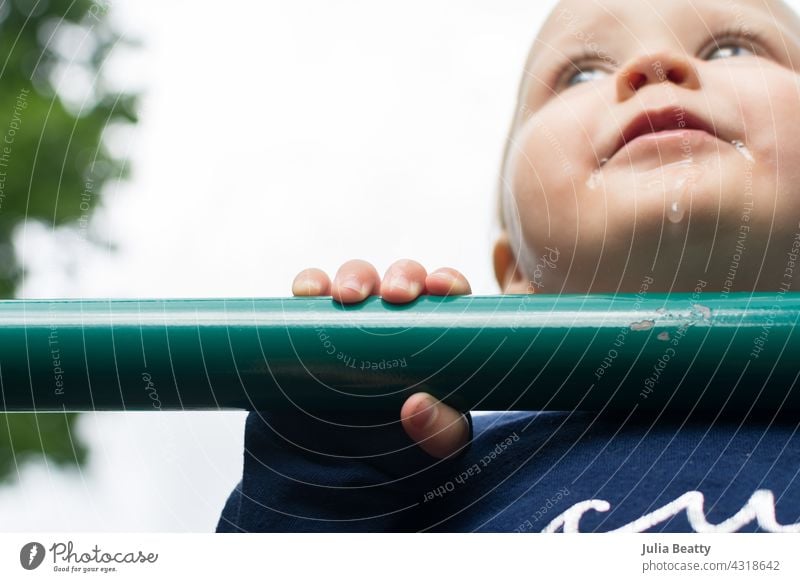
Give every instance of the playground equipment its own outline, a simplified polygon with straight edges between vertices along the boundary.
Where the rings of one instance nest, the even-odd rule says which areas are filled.
[[[356,305],[341,305],[326,297],[311,298],[14,300],[0,302],[0,405],[7,411],[44,411],[230,409],[380,410],[397,412],[402,402],[414,392],[426,390],[461,410],[536,410],[649,411],[714,414],[724,411],[772,413],[800,410],[797,382],[800,371],[800,334],[794,332],[800,316],[800,293],[735,293],[717,296],[698,290],[694,293],[618,295],[517,295],[441,297],[423,296],[408,305],[391,305],[376,296]]]

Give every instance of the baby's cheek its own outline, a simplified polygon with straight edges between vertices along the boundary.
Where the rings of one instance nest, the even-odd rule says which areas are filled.
[[[768,77],[765,89],[768,93],[760,107],[751,108],[751,118],[747,119],[748,136],[752,136],[755,163],[753,169],[753,187],[758,201],[762,202],[764,219],[780,221],[785,220],[796,223],[800,210],[797,203],[800,199],[800,86],[797,75],[787,72]]]
[[[800,99],[797,92],[787,93],[786,97],[780,101],[780,107],[776,107],[774,133],[773,140],[771,146],[774,150],[774,154],[777,162],[777,178],[785,184],[789,180],[796,192],[800,192]]]
[[[549,236],[558,236],[564,228],[569,229],[577,212],[575,203],[576,197],[573,184],[581,183],[581,179],[573,161],[567,155],[567,145],[561,140],[548,127],[540,125],[525,132],[524,139],[517,142],[519,149],[512,155],[507,182],[511,187],[523,227],[526,232],[534,233],[537,243],[541,243]]]
[[[603,236],[601,223],[599,232],[593,232],[595,226],[586,223],[589,217],[602,222],[604,212],[601,203],[603,198],[600,192],[589,192],[587,182],[599,163],[591,138],[597,134],[598,117],[591,113],[597,110],[597,103],[588,103],[588,96],[578,96],[567,101],[554,100],[526,120],[516,133],[510,151],[506,179],[513,192],[520,218],[522,233],[526,243],[533,251],[539,252],[546,247],[556,248],[567,257],[581,239],[599,240]]]
[[[738,90],[740,110],[744,118],[747,145],[753,152],[757,160],[776,167],[792,165],[796,167],[800,157],[800,77],[791,72],[776,66],[761,69],[759,82],[750,83]]]

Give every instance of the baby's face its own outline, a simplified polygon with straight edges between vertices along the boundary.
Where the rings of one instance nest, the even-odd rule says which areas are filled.
[[[535,43],[526,71],[515,128],[512,132],[504,178],[519,212],[523,237],[534,251],[559,257],[538,271],[537,287],[546,292],[638,292],[647,276],[656,281],[649,289],[685,291],[694,289],[699,279],[708,283],[707,290],[775,290],[783,280],[794,237],[800,234],[800,81],[795,67],[800,67],[800,39],[796,17],[782,3],[762,0],[592,0],[564,0],[553,12]],[[515,252],[520,241],[510,241]]]

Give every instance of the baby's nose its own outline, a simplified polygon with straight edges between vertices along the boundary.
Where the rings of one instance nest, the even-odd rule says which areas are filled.
[[[700,89],[699,75],[689,58],[678,53],[670,53],[662,52],[639,56],[629,62],[618,71],[616,84],[618,98],[621,102],[632,97],[642,88],[649,84],[670,83],[688,89]]]

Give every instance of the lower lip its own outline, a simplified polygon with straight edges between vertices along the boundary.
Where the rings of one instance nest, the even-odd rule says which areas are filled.
[[[628,158],[632,160],[640,156],[649,156],[655,153],[661,158],[666,157],[672,158],[677,154],[686,159],[692,158],[693,154],[701,148],[717,141],[717,137],[703,130],[693,129],[679,129],[675,130],[668,130],[645,134],[638,136],[626,144],[612,156],[617,158],[621,153],[623,158]]]

